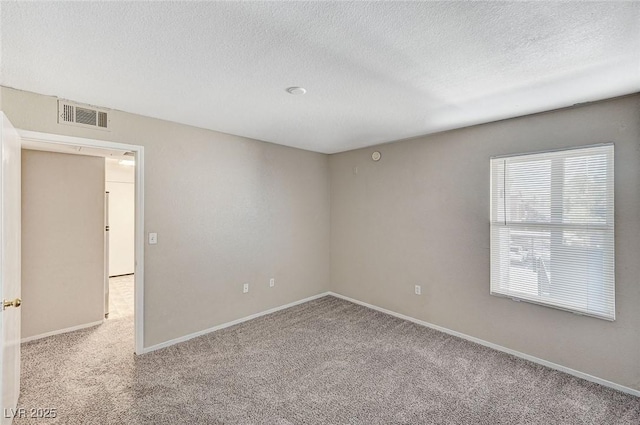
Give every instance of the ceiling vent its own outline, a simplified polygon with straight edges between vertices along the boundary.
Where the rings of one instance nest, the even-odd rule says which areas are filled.
[[[58,100],[58,123],[62,124],[108,131],[110,130],[110,122],[109,111],[88,105],[84,105],[62,100]]]

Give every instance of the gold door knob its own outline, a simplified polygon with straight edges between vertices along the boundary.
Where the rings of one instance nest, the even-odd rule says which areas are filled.
[[[3,303],[3,310],[9,307],[20,307],[21,303],[21,299],[20,298],[16,298],[15,300],[10,301],[4,300]]]

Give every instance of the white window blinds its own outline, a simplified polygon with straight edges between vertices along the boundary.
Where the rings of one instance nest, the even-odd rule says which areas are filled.
[[[491,294],[537,303],[615,321],[614,248],[614,148],[612,144],[491,159]]]

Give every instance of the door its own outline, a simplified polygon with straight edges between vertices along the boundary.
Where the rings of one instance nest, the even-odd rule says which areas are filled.
[[[105,193],[105,250],[105,263],[104,280],[105,278],[104,287],[104,314],[105,318],[109,318],[109,285],[110,267],[109,263],[110,259],[109,254],[110,235],[109,218],[109,193],[107,190]]]
[[[135,179],[135,166],[125,165],[114,165],[113,161],[107,161],[107,179],[106,186],[109,193],[110,246],[109,251],[109,276],[117,276],[135,273]],[[123,181],[112,181],[116,178]],[[114,170],[117,170],[117,177]]]
[[[0,415],[0,425],[11,424],[17,404],[20,387],[20,318],[21,258],[21,149],[19,136],[5,115],[0,111],[1,126],[0,135],[0,274],[0,298],[3,302],[0,317],[1,336],[0,341],[0,362],[1,366],[0,395],[2,411]]]

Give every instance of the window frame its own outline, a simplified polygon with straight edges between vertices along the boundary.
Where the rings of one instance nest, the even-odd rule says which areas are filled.
[[[612,142],[517,154],[490,156],[490,295],[534,304],[610,321],[615,321],[615,309],[615,197],[615,149]],[[563,239],[565,230],[584,229],[596,232],[602,229],[604,238],[610,238],[610,255],[604,257],[601,275],[603,280],[610,275],[609,296],[602,296],[601,300],[610,301],[611,310],[607,309],[607,313],[597,313],[587,307],[580,308],[577,303],[572,307],[568,301],[564,301],[551,297],[544,299],[540,295],[534,296],[529,293],[515,289],[508,283],[508,288],[503,291],[496,290],[496,283],[505,277],[500,274],[511,267],[511,263],[505,268],[503,262],[511,260],[495,254],[496,250],[505,249],[496,246],[500,241],[509,243],[507,251],[511,251],[511,235],[504,239],[494,234],[499,227],[511,230],[517,229],[524,232],[537,230],[549,232],[549,255],[560,247],[566,246],[562,240],[558,246],[558,238]],[[555,197],[564,197],[565,184],[552,183],[555,178],[553,168],[560,160],[566,168],[565,160],[571,157],[561,155],[566,152],[602,148],[607,161],[605,185],[607,189],[606,195],[607,201],[605,220],[603,224],[593,222],[579,223],[563,223],[564,213],[561,206],[559,217],[557,207],[551,199]],[[507,160],[525,163],[528,156],[537,156],[542,160],[548,159],[550,163],[549,170],[549,218],[547,222],[525,221],[508,221],[511,205],[507,206]],[[502,175],[502,186],[495,182],[496,174]],[[503,169],[493,170],[501,160]],[[496,218],[500,216],[498,209],[502,209],[503,221]],[[496,189],[503,192],[497,196],[493,193]],[[558,153],[559,158],[553,158],[553,153]],[[587,282],[585,291],[590,290]],[[574,157],[579,158],[579,152]],[[559,186],[560,192],[556,193]],[[531,158],[531,162],[536,160]]]

